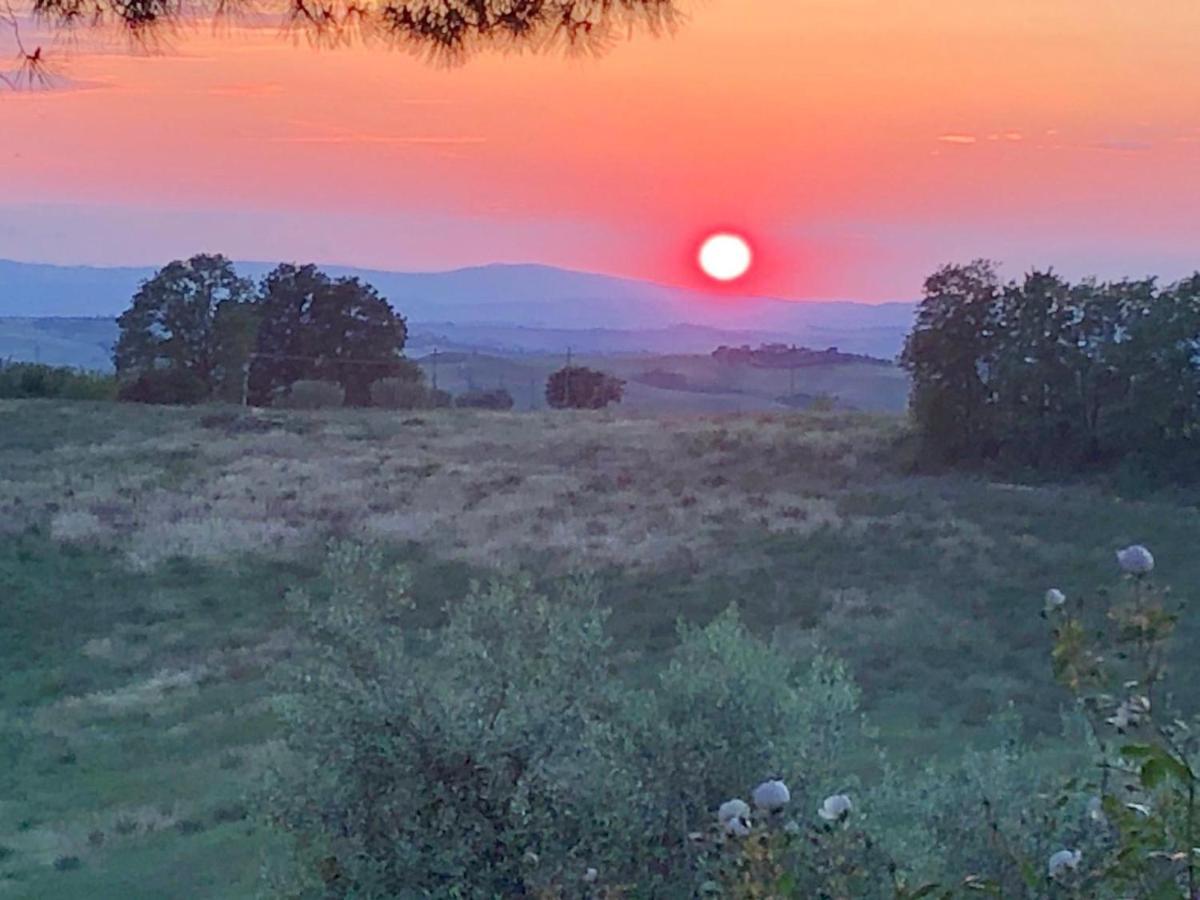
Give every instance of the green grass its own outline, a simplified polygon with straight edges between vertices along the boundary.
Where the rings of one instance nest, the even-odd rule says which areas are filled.
[[[7,403],[0,410],[0,777],[0,897],[251,897],[277,842],[254,802],[278,728],[270,703],[272,663],[293,651],[282,595],[315,577],[327,538],[373,536],[414,569],[417,622],[431,625],[475,577],[518,566],[545,580],[586,568],[601,580],[624,673],[645,680],[674,642],[677,619],[702,623],[735,602],[752,628],[789,648],[800,662],[822,647],[848,660],[863,690],[868,715],[895,759],[949,752],[992,739],[991,722],[1011,704],[1022,716],[1031,740],[1053,741],[1066,698],[1050,677],[1041,595],[1051,585],[1077,596],[1114,581],[1113,549],[1137,540],[1153,547],[1162,580],[1185,596],[1200,580],[1200,513],[1167,495],[1123,500],[1088,485],[1030,487],[965,476],[912,477],[894,467],[896,422],[843,415],[641,418],[601,415],[528,416],[446,412],[399,417],[367,412],[242,415],[97,404]],[[1177,665],[1188,704],[1200,700],[1200,662],[1185,650],[1200,637],[1200,622],[1190,610],[1182,619]],[[222,523],[212,536],[179,542],[179,554],[142,561],[132,553],[210,516]],[[395,513],[437,522],[427,533],[394,526],[363,531],[370,517]],[[269,527],[306,522],[295,543],[271,543]],[[221,532],[232,527],[247,535],[227,546]]]

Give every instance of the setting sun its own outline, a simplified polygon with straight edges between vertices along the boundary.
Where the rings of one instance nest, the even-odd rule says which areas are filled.
[[[716,280],[725,282],[734,280],[745,274],[750,267],[753,257],[751,249],[746,240],[739,235],[728,233],[720,233],[712,235],[705,240],[700,250],[698,259],[701,269],[710,277]]]

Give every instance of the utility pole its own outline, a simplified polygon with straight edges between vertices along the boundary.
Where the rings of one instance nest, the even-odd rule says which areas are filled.
[[[438,358],[438,349],[435,345],[432,355],[432,388],[435,392],[438,388],[437,368]]]

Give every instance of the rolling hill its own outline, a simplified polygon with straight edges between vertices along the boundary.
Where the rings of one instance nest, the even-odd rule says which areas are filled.
[[[491,265],[436,273],[412,273],[327,266],[330,274],[357,276],[375,285],[408,319],[414,332],[445,336],[450,344],[480,349],[538,353],[571,345],[595,352],[693,352],[710,350],[717,344],[785,340],[818,347],[837,346],[844,350],[889,358],[895,355],[912,320],[912,304],[790,301],[757,297],[714,297],[706,293],[648,282],[536,265]],[[114,317],[126,307],[139,282],[153,273],[151,268],[66,267],[0,260],[0,318]],[[257,278],[272,266],[265,263],[237,263],[241,273]],[[0,355],[14,351],[0,343]]]

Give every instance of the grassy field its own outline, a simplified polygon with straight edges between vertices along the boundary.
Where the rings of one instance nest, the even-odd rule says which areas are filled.
[[[0,896],[57,898],[134,897],[250,898],[275,841],[253,800],[279,732],[271,707],[271,666],[296,651],[281,597],[317,575],[323,545],[333,537],[377,541],[413,567],[418,616],[430,622],[478,576],[521,568],[544,580],[587,569],[599,577],[631,678],[673,644],[677,618],[701,623],[735,601],[753,628],[805,659],[823,647],[848,660],[864,692],[867,713],[895,758],[944,751],[993,740],[992,721],[1011,705],[1023,716],[1030,741],[1055,735],[1066,699],[1050,678],[1041,594],[1052,584],[1074,595],[1111,582],[1113,549],[1137,540],[1154,548],[1162,579],[1184,595],[1200,580],[1200,512],[1167,497],[1120,499],[1089,485],[1035,487],[961,476],[917,477],[903,471],[903,425],[893,418],[845,414],[749,414],[722,416],[336,412],[311,414],[0,401]],[[1200,637],[1200,622],[1190,614],[1182,624],[1184,649]],[[1200,675],[1200,664],[1184,651],[1177,664]]]

